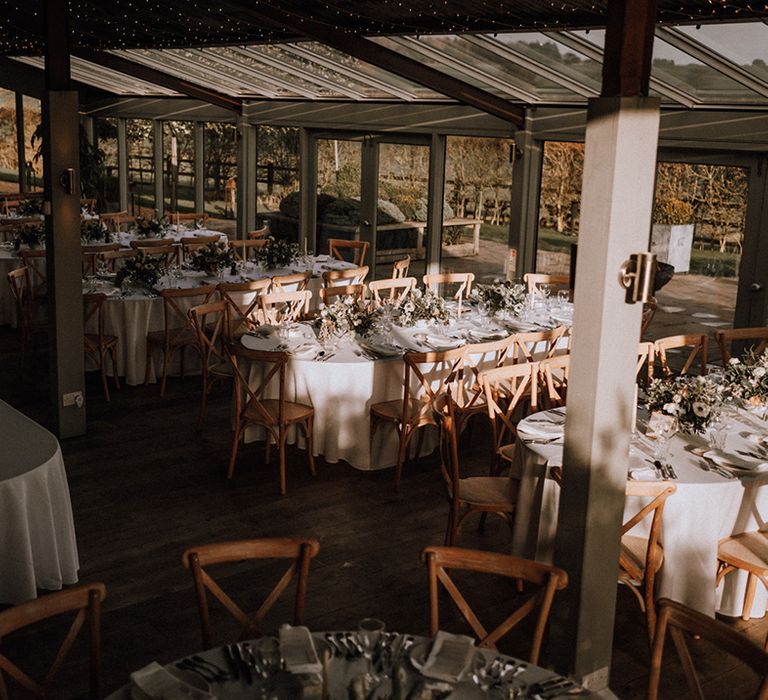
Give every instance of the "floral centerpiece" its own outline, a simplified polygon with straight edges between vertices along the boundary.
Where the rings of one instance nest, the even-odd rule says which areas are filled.
[[[133,286],[140,287],[150,288],[154,286],[165,272],[165,267],[160,257],[150,256],[145,256],[142,252],[135,257],[126,259],[122,267],[117,273],[115,283],[118,286],[123,286],[124,281]]]
[[[277,239],[269,237],[266,244],[257,251],[256,255],[256,259],[259,264],[268,269],[280,268],[287,267],[294,263],[299,257],[299,245],[284,239]]]
[[[735,357],[730,359],[726,367],[725,374],[727,390],[730,397],[743,402],[747,408],[753,407],[758,408],[764,407],[768,401],[768,350],[758,353],[751,349],[740,359]]]
[[[33,198],[25,199],[20,201],[17,207],[17,212],[19,215],[29,217],[42,215],[43,211],[43,199],[40,197],[35,197]]]
[[[688,433],[703,433],[712,421],[719,416],[725,392],[722,384],[708,380],[706,376],[682,376],[653,380],[647,391],[647,403],[649,410],[672,416],[677,419],[680,429]]]
[[[485,303],[491,315],[502,312],[518,316],[526,300],[526,288],[523,284],[506,281],[496,280],[491,284],[478,284],[472,290],[471,297],[477,301]]]
[[[136,235],[141,238],[151,238],[162,237],[166,232],[168,225],[166,220],[161,221],[157,219],[153,218],[148,219],[144,217],[138,216],[135,221],[134,230]]]
[[[94,219],[88,220],[81,220],[80,231],[81,240],[83,243],[102,242],[111,243],[111,235],[106,225]]]
[[[190,266],[195,270],[204,272],[210,276],[215,276],[221,273],[222,270],[232,265],[234,260],[232,251],[228,248],[222,248],[217,242],[211,242],[192,253],[190,260]]]
[[[362,336],[369,334],[373,329],[376,313],[370,310],[362,299],[357,299],[351,295],[346,295],[337,298],[334,302],[321,308],[319,318],[320,322],[319,333],[321,339],[328,339],[335,335],[349,335],[355,333]]]
[[[410,327],[421,321],[434,321],[444,323],[449,319],[449,313],[443,298],[429,290],[414,289],[399,298],[393,307],[396,319],[396,323],[402,327]]]
[[[23,245],[33,249],[44,243],[45,239],[45,229],[43,224],[28,224],[21,225],[17,231],[14,237],[13,243],[14,249],[18,251]]]

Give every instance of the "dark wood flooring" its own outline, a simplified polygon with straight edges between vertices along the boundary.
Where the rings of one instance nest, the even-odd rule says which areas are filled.
[[[82,581],[103,581],[109,590],[103,617],[103,687],[105,694],[125,683],[129,673],[155,659],[163,664],[201,648],[198,621],[189,573],[181,566],[181,552],[189,545],[231,539],[279,535],[315,536],[322,544],[311,570],[306,623],[314,629],[354,628],[365,615],[382,617],[390,629],[426,633],[428,627],[426,577],[419,555],[423,546],[442,542],[447,511],[437,457],[426,458],[406,468],[401,494],[394,493],[392,470],[362,473],[345,464],[318,463],[318,477],[310,477],[302,451],[290,450],[287,497],[279,497],[275,468],[263,465],[261,446],[248,445],[242,448],[233,481],[224,478],[230,441],[228,396],[223,390],[213,396],[204,431],[194,430],[199,394],[199,378],[170,379],[166,398],[160,398],[158,386],[128,387],[112,393],[112,403],[104,402],[96,375],[88,376],[88,436],[62,441],[77,529]],[[628,591],[619,590],[611,687],[620,698],[644,698],[649,657],[640,612]],[[47,368],[42,356],[25,376],[18,374],[14,332],[0,327],[0,397],[45,425],[49,422]],[[695,651],[710,698],[747,698],[756,685],[753,675],[741,664],[697,643]],[[32,669],[39,668],[55,653],[54,637],[64,626],[55,623],[3,639],[3,650]],[[269,566],[240,566],[223,571],[220,579],[225,589],[247,608],[276,573]],[[467,581],[470,598],[486,616],[499,616],[515,592],[503,581]],[[482,533],[469,522],[461,538],[460,545],[504,551],[509,546],[509,531],[500,520],[492,518]],[[83,694],[87,654],[85,644],[77,644],[60,680],[66,698]],[[479,428],[461,455],[472,470],[484,471],[488,456],[487,437]],[[663,698],[685,697],[681,673],[671,648],[663,679]],[[731,622],[757,640],[763,640],[768,627],[764,621]],[[213,619],[216,639],[223,642],[235,629],[218,609]],[[501,646],[504,651],[525,655],[527,640],[524,629]],[[269,626],[291,618],[290,600],[286,598],[272,611]],[[442,626],[453,631],[466,630],[448,605]]]

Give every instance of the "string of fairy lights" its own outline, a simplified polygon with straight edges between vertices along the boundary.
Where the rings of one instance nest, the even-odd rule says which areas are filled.
[[[322,0],[310,3],[303,0],[192,0],[176,0],[160,3],[155,0],[69,0],[72,45],[97,49],[176,48],[193,46],[274,43],[302,39],[302,21],[310,20],[341,33],[357,36],[444,34],[484,31],[489,32],[539,31],[546,29],[585,28],[604,25],[607,0],[420,0]],[[692,24],[715,21],[750,19],[768,19],[768,3],[748,0],[658,0],[659,22]],[[41,53],[43,39],[42,0],[0,0],[0,54]],[[284,18],[283,26],[262,20],[259,15],[260,6],[278,9]]]

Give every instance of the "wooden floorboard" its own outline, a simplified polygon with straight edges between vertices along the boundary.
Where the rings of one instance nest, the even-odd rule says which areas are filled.
[[[181,554],[186,546],[219,540],[280,535],[316,536],[322,548],[311,567],[306,623],[315,629],[354,628],[363,616],[380,616],[391,628],[426,634],[428,626],[426,576],[418,554],[424,546],[442,542],[446,515],[444,487],[435,455],[406,467],[401,494],[394,493],[392,471],[360,472],[345,464],[317,463],[318,477],[310,477],[303,452],[291,448],[288,461],[288,495],[280,498],[275,465],[264,466],[261,446],[247,445],[241,450],[233,480],[224,478],[229,448],[229,402],[223,389],[213,396],[204,431],[195,431],[200,380],[171,378],[166,398],[160,398],[158,386],[128,387],[112,392],[112,403],[104,402],[96,376],[88,375],[88,436],[62,441],[77,531],[82,581],[104,581],[109,592],[104,610],[103,675],[105,692],[124,684],[130,672],[154,660],[165,663],[200,649],[199,627],[189,573],[181,566]],[[619,590],[611,686],[619,697],[634,700],[644,697],[649,655],[643,632],[643,618],[629,592]],[[24,378],[16,370],[15,335],[0,327],[0,397],[42,423],[49,423],[47,365],[42,356]],[[699,644],[695,652],[711,698],[746,698],[756,682],[743,665]],[[53,634],[65,628],[56,623],[4,639],[4,650],[37,669],[54,650]],[[259,591],[268,583],[270,572],[260,567],[234,567],[221,581],[237,600],[254,604]],[[504,552],[509,547],[510,533],[501,521],[492,517],[483,533],[470,520],[459,544]],[[470,587],[482,615],[495,615],[514,592],[503,582],[482,582]],[[65,668],[62,683],[72,698],[83,691],[88,649],[79,643]],[[461,457],[476,472],[484,471],[489,456],[486,432],[477,429]],[[662,698],[685,697],[681,671],[671,648],[666,658]],[[219,610],[214,615],[216,640],[223,641],[236,630]],[[731,622],[761,642],[768,628],[764,621]],[[502,645],[503,650],[524,654],[529,640],[523,632]],[[268,625],[291,618],[291,602],[285,599],[273,612]],[[453,631],[465,631],[456,614],[446,605],[442,625]]]

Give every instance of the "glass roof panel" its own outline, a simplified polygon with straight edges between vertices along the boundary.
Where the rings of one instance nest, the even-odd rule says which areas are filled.
[[[496,36],[496,40],[513,50],[549,67],[574,80],[581,82],[586,86],[599,92],[601,81],[602,66],[600,62],[591,59],[579,53],[540,33],[503,33]]]
[[[677,26],[677,30],[696,40],[761,79],[768,81],[768,28],[763,22],[752,22],[748,23],[707,25],[699,25],[698,29],[693,26]]]

